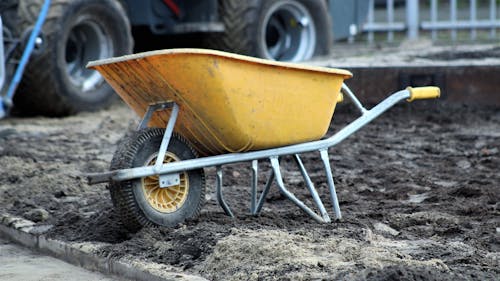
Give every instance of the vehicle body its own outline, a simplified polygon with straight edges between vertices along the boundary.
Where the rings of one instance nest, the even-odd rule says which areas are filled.
[[[314,0],[251,0],[245,1],[227,0],[53,0],[7,0],[0,2],[0,16],[3,21],[4,46],[4,56],[0,56],[1,74],[4,78],[1,107],[5,113],[13,106],[25,114],[36,115],[61,116],[105,107],[112,102],[114,95],[111,89],[97,72],[84,68],[88,61],[133,53],[133,37],[146,28],[153,34],[167,40],[168,35],[195,33],[202,37],[204,47],[268,59],[293,62],[307,60],[314,56],[329,54],[334,36],[337,39],[353,35],[360,28],[352,28],[362,23],[365,10],[358,8],[367,6],[366,1]],[[49,8],[43,16],[40,12],[45,4]],[[40,18],[39,29],[32,29]],[[28,39],[34,42],[29,49]],[[7,90],[7,84],[16,86]],[[14,75],[15,68],[20,70]],[[18,61],[27,64],[21,66]],[[20,60],[24,54],[25,60]]]

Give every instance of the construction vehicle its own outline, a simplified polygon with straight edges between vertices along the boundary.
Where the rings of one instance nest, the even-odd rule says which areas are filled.
[[[204,47],[275,60],[293,62],[307,60],[314,56],[328,54],[334,37],[345,36],[343,31],[352,32],[352,27],[361,24],[360,16],[344,18],[332,25],[332,19],[345,14],[345,7],[364,6],[355,1],[327,0],[251,0],[245,1],[227,0],[15,0],[1,0],[0,5],[0,22],[2,31],[0,49],[0,117],[5,115],[13,108],[25,114],[35,115],[62,116],[82,111],[91,111],[105,107],[113,101],[114,93],[98,72],[84,68],[88,61],[129,54],[133,52],[133,40],[146,31],[165,40],[168,36],[178,34],[195,34],[202,36]],[[335,26],[343,27],[342,31],[333,32]]]

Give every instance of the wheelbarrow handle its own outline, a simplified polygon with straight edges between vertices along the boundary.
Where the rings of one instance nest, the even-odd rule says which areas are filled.
[[[406,100],[409,102],[420,99],[430,99],[439,98],[440,96],[440,87],[429,86],[427,87],[419,87],[413,88],[411,87],[407,87],[406,90],[410,92],[410,97]]]

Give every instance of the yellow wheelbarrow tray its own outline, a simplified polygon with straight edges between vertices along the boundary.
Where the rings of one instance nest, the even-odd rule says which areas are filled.
[[[137,131],[153,128],[166,128],[160,142],[156,140],[154,156],[139,166],[135,164],[107,172],[87,175],[90,184],[109,182],[114,183],[135,182],[142,183],[144,194],[134,199],[143,206],[152,205],[151,211],[144,211],[144,207],[137,208],[131,213],[137,215],[137,221],[150,220],[139,225],[149,224],[170,225],[174,222],[165,218],[177,212],[190,200],[188,193],[196,188],[197,180],[189,181],[191,171],[199,171],[207,167],[216,167],[216,185],[218,202],[229,216],[234,216],[222,195],[222,166],[233,163],[252,161],[251,214],[258,215],[271,186],[275,181],[282,194],[319,222],[331,222],[330,218],[300,158],[301,153],[318,151],[324,166],[335,216],[339,220],[341,215],[329,161],[328,149],[351,135],[400,101],[439,97],[439,87],[408,88],[393,94],[368,111],[343,82],[353,75],[345,70],[309,66],[265,60],[217,51],[197,49],[174,49],[150,52],[91,62],[87,66],[99,71],[116,92],[142,119]],[[292,155],[316,204],[319,214],[297,198],[285,187],[280,169],[279,157]],[[341,100],[342,94],[346,95],[361,112],[361,116],[330,137],[322,139],[327,132],[337,102]],[[259,198],[257,190],[258,160],[269,159],[272,170]],[[192,149],[193,157],[202,154],[202,158],[188,159],[176,156],[169,146],[172,138],[186,142],[186,149]],[[181,217],[177,222],[196,215],[197,211]],[[117,190],[131,188],[128,184],[118,185]],[[149,188],[151,180],[158,183],[153,188]],[[137,191],[129,192],[133,198],[141,191]],[[118,148],[117,154],[125,152]],[[146,137],[139,137],[138,142]]]

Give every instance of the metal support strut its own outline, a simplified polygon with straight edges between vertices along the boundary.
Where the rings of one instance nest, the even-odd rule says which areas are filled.
[[[257,195],[258,175],[258,160],[253,160],[252,163],[252,173],[251,192],[251,202],[250,211],[253,215],[256,209],[257,199]]]
[[[227,216],[234,217],[233,213],[228,205],[225,201],[222,192],[222,183],[223,175],[221,166],[217,166],[216,169],[216,188],[217,200],[219,204],[223,209]]]
[[[255,207],[252,211],[253,216],[254,215],[258,215],[260,213],[264,203],[264,201],[268,194],[271,186],[274,181],[275,177],[275,173],[272,169],[268,178],[265,186],[258,201],[256,206]],[[251,197],[256,197],[256,193],[251,195],[253,196]]]
[[[323,218],[317,215],[313,210],[308,207],[301,201],[297,198],[296,198],[294,194],[290,192],[285,188],[283,180],[281,174],[279,162],[277,156],[272,156],[274,157],[270,157],[271,165],[275,175],[276,175],[276,182],[282,194],[304,211],[317,221],[320,222],[326,222]]]
[[[337,219],[341,219],[341,213],[339,205],[337,196],[330,165],[328,152],[327,149],[323,149],[325,150],[320,150],[320,155],[324,165],[325,172],[327,179],[329,189],[332,203],[336,217]]]
[[[294,154],[294,159],[296,162],[297,166],[298,166],[306,184],[313,198],[313,199],[317,206],[325,222],[329,222],[331,221],[329,216],[320,198],[318,193],[315,188],[313,183],[310,178],[298,154]]]
[[[173,131],[175,124],[178,115],[179,109],[178,105],[172,102],[173,106],[171,114],[165,130],[165,133],[162,140],[156,161],[154,169],[155,171],[159,172],[163,163],[163,160],[165,156]]]
[[[166,126],[165,130],[155,164],[153,168],[155,172],[159,174],[159,183],[161,188],[166,188],[171,186],[178,185],[180,181],[179,173],[160,174],[161,169],[168,147],[175,125],[178,116],[179,110],[179,106],[174,102],[167,102],[163,103],[155,104],[149,106],[146,112],[137,129],[140,130],[146,128],[154,112],[167,109],[172,108],[171,114]]]

